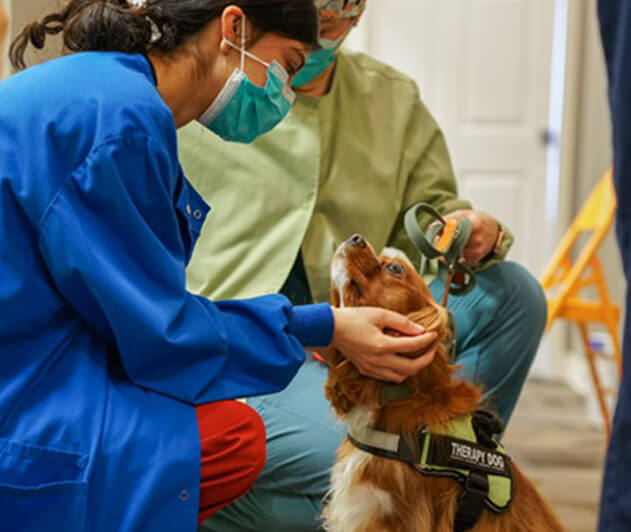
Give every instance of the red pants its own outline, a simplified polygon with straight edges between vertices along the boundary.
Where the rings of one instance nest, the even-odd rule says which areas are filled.
[[[221,401],[197,406],[196,410],[201,440],[201,484],[198,523],[200,523],[246,493],[252,486],[264,466],[265,458],[265,429],[262,419],[254,410],[245,404],[237,401]]]

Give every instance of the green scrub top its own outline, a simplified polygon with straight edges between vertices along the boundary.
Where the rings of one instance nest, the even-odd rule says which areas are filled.
[[[330,286],[329,268],[332,254],[338,245],[355,233],[362,233],[378,251],[386,246],[399,247],[417,262],[418,254],[403,231],[403,215],[408,208],[420,201],[432,204],[442,213],[471,208],[470,203],[457,197],[457,187],[444,137],[436,122],[421,100],[415,82],[394,69],[364,54],[343,51],[339,53],[332,89],[327,96],[317,99],[299,95],[291,112],[279,126],[250,145],[225,142],[199,124],[194,122],[179,132],[180,158],[187,176],[207,202],[214,207],[204,226],[188,271],[189,289],[214,299],[243,298],[278,292],[286,281],[301,250],[311,293],[315,301],[328,301]],[[506,234],[500,252],[480,267],[487,267],[505,256],[514,239],[505,227]]]

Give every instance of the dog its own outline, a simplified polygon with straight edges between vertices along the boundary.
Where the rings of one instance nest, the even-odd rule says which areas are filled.
[[[450,532],[464,530],[475,532],[561,532],[565,529],[532,483],[508,457],[493,452],[487,453],[500,470],[513,472],[512,500],[500,514],[485,506],[473,524],[462,525],[459,507],[464,496],[462,482],[448,476],[426,476],[412,464],[389,456],[375,454],[352,438],[369,430],[387,438],[398,436],[411,455],[418,457],[423,445],[419,437],[420,429],[433,434],[440,433],[455,420],[464,419],[478,411],[482,392],[479,387],[453,377],[454,367],[449,365],[446,342],[449,331],[447,310],[436,303],[428,287],[405,254],[398,250],[386,248],[379,257],[362,235],[355,235],[338,248],[332,263],[332,304],[338,307],[373,306],[400,312],[429,331],[438,332],[436,343],[413,356],[420,356],[431,349],[438,349],[433,362],[425,369],[409,379],[407,396],[384,401],[384,390],[394,385],[364,376],[338,352],[330,354],[328,379],[325,386],[326,395],[340,419],[346,424],[350,436],[340,446],[332,472],[331,486],[322,515],[324,528],[330,532]],[[454,449],[464,449],[464,458],[469,460],[476,450],[454,443]],[[491,424],[492,430],[501,432],[502,427]]]

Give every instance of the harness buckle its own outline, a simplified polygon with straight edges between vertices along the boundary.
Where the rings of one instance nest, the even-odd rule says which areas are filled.
[[[489,483],[487,475],[480,474],[473,472],[468,477],[464,484],[465,488],[465,491],[472,492],[482,495],[485,497],[487,496],[489,488]]]

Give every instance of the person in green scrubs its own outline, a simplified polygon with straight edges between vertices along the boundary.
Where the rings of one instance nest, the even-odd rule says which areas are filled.
[[[180,156],[186,173],[202,195],[216,206],[203,229],[188,272],[189,289],[214,298],[241,298],[281,291],[295,303],[329,301],[329,266],[334,248],[355,233],[362,233],[378,250],[389,245],[403,250],[417,263],[420,257],[403,230],[403,214],[417,202],[428,202],[448,217],[468,216],[474,229],[463,256],[477,272],[478,286],[467,295],[449,298],[448,306],[456,318],[457,354],[460,375],[485,387],[485,400],[508,422],[531,366],[546,324],[546,302],[538,282],[521,266],[504,260],[514,240],[510,230],[489,214],[474,210],[469,202],[458,197],[456,182],[443,133],[420,97],[416,84],[407,76],[369,56],[340,49],[340,45],[359,20],[366,0],[316,0],[321,15],[321,50],[313,51],[293,85],[298,97],[290,114],[277,128],[249,145],[228,144],[196,124],[180,131]],[[277,394],[247,399],[264,419],[267,433],[267,460],[263,471],[250,492],[202,525],[202,530],[218,532],[304,532],[320,530],[319,515],[336,449],[345,435],[322,392],[327,366],[310,357],[288,388]],[[427,277],[432,292],[438,300],[445,288],[440,279]],[[423,226],[430,221],[420,217]]]

